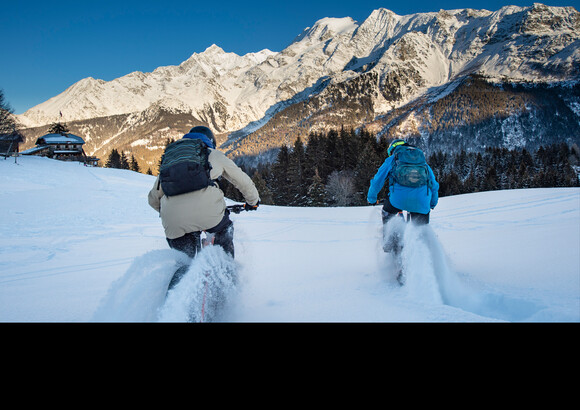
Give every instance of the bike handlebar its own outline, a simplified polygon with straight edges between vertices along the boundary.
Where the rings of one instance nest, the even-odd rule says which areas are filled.
[[[236,214],[238,214],[242,211],[248,211],[248,209],[246,209],[245,205],[235,204],[237,205],[234,205],[226,206],[226,209]]]

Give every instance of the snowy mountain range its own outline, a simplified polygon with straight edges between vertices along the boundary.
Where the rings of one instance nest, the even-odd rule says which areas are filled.
[[[557,120],[548,126],[563,128],[562,140],[580,142],[580,13],[571,7],[550,7],[537,3],[530,7],[507,6],[495,11],[463,9],[400,16],[384,8],[376,10],[362,23],[348,18],[323,18],[299,34],[289,46],[280,52],[265,50],[240,56],[213,45],[176,66],[160,67],[150,73],[135,72],[108,82],[92,78],[83,79],[60,94],[18,116],[29,144],[46,130],[46,125],[60,120],[60,112],[71,131],[86,138],[85,150],[103,158],[113,147],[132,152],[139,160],[151,165],[157,162],[166,139],[179,137],[193,125],[206,123],[219,134],[222,148],[233,156],[262,155],[309,133],[344,126],[356,128],[363,125],[380,134],[414,136],[424,144],[445,141],[444,133],[465,135],[458,145],[470,149],[492,145],[525,146],[530,129],[541,141],[545,115]],[[438,123],[433,125],[434,108],[445,98],[445,107],[439,107]],[[500,137],[488,142],[485,135],[499,133]]]

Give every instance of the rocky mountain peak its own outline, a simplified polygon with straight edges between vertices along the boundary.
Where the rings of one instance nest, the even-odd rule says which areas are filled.
[[[296,127],[300,124],[300,132],[334,126],[338,120],[359,126],[389,115],[414,101],[433,100],[452,91],[466,76],[478,76],[497,83],[553,84],[580,80],[580,14],[573,7],[551,7],[537,3],[529,7],[506,6],[496,11],[467,9],[449,10],[400,16],[384,8],[376,9],[361,23],[349,18],[322,18],[307,28],[286,48],[278,52],[265,50],[240,56],[212,44],[200,53],[195,53],[180,65],[161,67],[150,73],[135,72],[111,81],[89,78],[79,81],[60,94],[22,114],[18,119],[27,127],[39,127],[55,121],[61,111],[68,123],[82,121],[86,130],[91,121],[102,123],[107,118],[115,118],[115,123],[143,112],[157,111],[163,114],[142,116],[166,123],[150,125],[152,134],[162,135],[164,130],[176,130],[171,121],[187,126],[199,123],[206,123],[219,134],[230,137],[223,146],[238,152],[258,151],[263,148],[239,150],[244,143],[259,147],[280,146],[267,141],[273,134],[291,141],[299,134]],[[131,124],[114,125],[102,138],[113,143],[116,135],[131,133]],[[322,111],[326,115],[314,124],[305,125]],[[144,122],[138,138],[146,134],[147,126]]]

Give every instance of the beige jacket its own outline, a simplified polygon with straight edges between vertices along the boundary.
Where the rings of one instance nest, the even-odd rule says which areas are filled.
[[[217,183],[201,190],[170,197],[165,196],[159,182],[158,177],[148,196],[149,205],[159,212],[165,232],[166,237],[170,239],[179,238],[187,233],[206,230],[216,226],[223,218],[226,206],[223,192],[217,187]],[[221,151],[210,149],[210,153],[208,158],[211,165],[210,177],[215,181],[222,175],[240,191],[249,205],[256,205],[259,200],[259,194],[251,178],[245,173],[230,159],[225,156]]]

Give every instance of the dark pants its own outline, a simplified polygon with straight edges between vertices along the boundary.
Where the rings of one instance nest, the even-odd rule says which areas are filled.
[[[402,246],[401,239],[402,237],[400,231],[396,230],[384,230],[383,233],[384,236],[383,241],[383,248],[385,252],[391,252],[400,253]],[[384,202],[382,213],[383,226],[386,227],[387,222],[404,210],[402,210],[395,207],[391,204],[388,195]],[[408,216],[413,223],[419,225],[425,225],[429,223],[429,213],[425,214],[422,214],[414,212],[408,212]]]
[[[209,233],[215,234],[213,244],[221,246],[233,259],[234,255],[234,246],[233,242],[234,230],[233,223],[229,218],[229,213],[227,210],[222,220],[218,225],[206,231]],[[201,232],[190,232],[181,237],[173,239],[166,238],[170,248],[181,251],[193,258],[201,248],[201,244],[200,240],[201,236]]]
[[[398,214],[398,213],[404,211],[397,208],[392,205],[389,200],[389,197],[387,196],[384,202],[382,216],[383,224],[387,223],[387,221]],[[424,225],[429,223],[429,213],[425,214],[418,213],[414,212],[409,212],[410,218],[411,221],[418,225]]]

